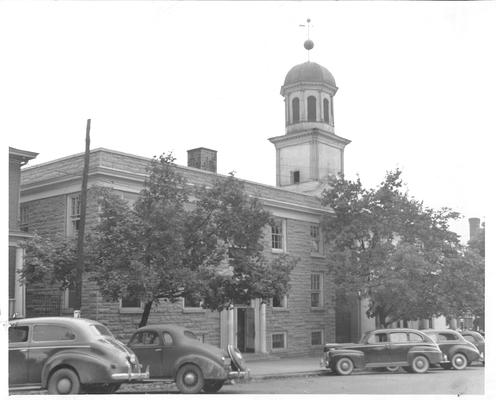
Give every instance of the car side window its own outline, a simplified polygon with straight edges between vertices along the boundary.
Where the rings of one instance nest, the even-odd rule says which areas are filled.
[[[413,333],[409,333],[409,341],[412,342],[423,342],[423,338],[419,334]]]
[[[35,325],[33,331],[33,341],[41,342],[46,341],[60,341],[73,340],[77,337],[72,330],[64,326],[52,325]]]
[[[367,341],[368,344],[373,344],[387,342],[387,337],[386,333],[378,333],[380,334],[375,334],[370,336]]]
[[[408,340],[407,333],[401,332],[393,332],[395,333],[390,333],[390,341],[393,343],[403,343],[408,342]]]
[[[167,346],[172,346],[173,344],[173,339],[169,332],[164,332],[163,335],[164,345]]]
[[[440,333],[439,335],[438,333],[439,341],[441,342],[458,340],[458,339],[455,335],[448,333]]]
[[[9,327],[9,343],[13,343],[26,342],[28,338],[29,327],[25,326],[17,326],[13,327]]]
[[[159,345],[159,338],[156,332],[150,331],[144,331],[138,333],[134,335],[129,344],[133,346]]]

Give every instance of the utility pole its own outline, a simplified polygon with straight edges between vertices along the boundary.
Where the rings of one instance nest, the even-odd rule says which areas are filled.
[[[77,269],[76,273],[77,297],[77,302],[76,306],[78,313],[75,312],[75,316],[79,316],[82,305],[82,281],[85,257],[84,254],[84,240],[86,217],[87,190],[90,152],[90,133],[91,119],[88,119],[86,129],[86,143],[84,161],[82,185],[80,197],[80,217],[78,233],[77,250]]]

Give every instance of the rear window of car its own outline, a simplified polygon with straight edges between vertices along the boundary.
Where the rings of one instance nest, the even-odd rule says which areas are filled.
[[[192,339],[199,340],[198,338],[193,332],[189,331],[184,331],[184,335],[189,338]]]
[[[41,342],[46,341],[59,341],[74,340],[76,337],[75,333],[69,328],[64,326],[54,325],[35,325],[33,332],[33,341]]]
[[[113,336],[109,329],[103,325],[99,324],[92,324],[91,327],[92,331],[98,335],[103,336],[113,337]]]
[[[452,341],[459,340],[459,336],[458,338],[455,334],[447,333],[439,333],[438,336],[438,340],[439,342]]]
[[[25,326],[20,326],[18,327],[9,327],[9,343],[13,343],[26,342],[28,338],[29,327]]]

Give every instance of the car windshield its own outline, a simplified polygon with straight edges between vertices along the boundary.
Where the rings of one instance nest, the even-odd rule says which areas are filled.
[[[91,327],[92,330],[96,335],[101,336],[113,337],[113,335],[108,328],[103,325],[99,324],[92,324]]]

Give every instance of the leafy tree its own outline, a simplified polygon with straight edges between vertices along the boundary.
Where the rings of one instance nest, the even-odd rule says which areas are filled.
[[[377,189],[364,189],[359,178],[355,181],[345,180],[343,176],[336,179],[332,187],[323,193],[322,202],[334,210],[335,214],[324,222],[324,230],[330,246],[329,264],[334,277],[335,285],[349,295],[356,295],[369,300],[368,317],[377,317],[382,327],[401,319],[428,318],[442,313],[446,304],[441,301],[440,292],[443,261],[449,257],[458,257],[460,247],[457,235],[448,229],[449,221],[459,217],[458,213],[446,208],[435,210],[423,206],[422,202],[408,196],[404,189],[400,170],[388,172]]]
[[[33,237],[21,243],[25,251],[24,263],[23,268],[18,271],[22,280],[26,283],[44,283],[56,286],[62,290],[74,287],[76,276],[77,255],[76,248],[76,243],[74,239],[69,239],[62,236],[57,236],[51,239],[34,234]]]
[[[288,257],[279,257],[272,260],[265,259],[261,242],[264,229],[270,221],[270,216],[256,199],[249,197],[244,191],[243,183],[231,176],[217,179],[211,188],[201,187],[190,190],[173,164],[174,158],[170,155],[153,158],[145,187],[133,209],[109,191],[102,193],[100,223],[96,228],[91,240],[92,255],[94,268],[92,274],[104,296],[113,300],[128,296],[137,297],[146,303],[140,325],[146,325],[152,305],[163,299],[172,301],[185,296],[200,298],[204,307],[214,310],[221,310],[229,307],[235,302],[243,302],[253,298],[268,298],[286,293],[289,288],[289,274],[296,261]]]

